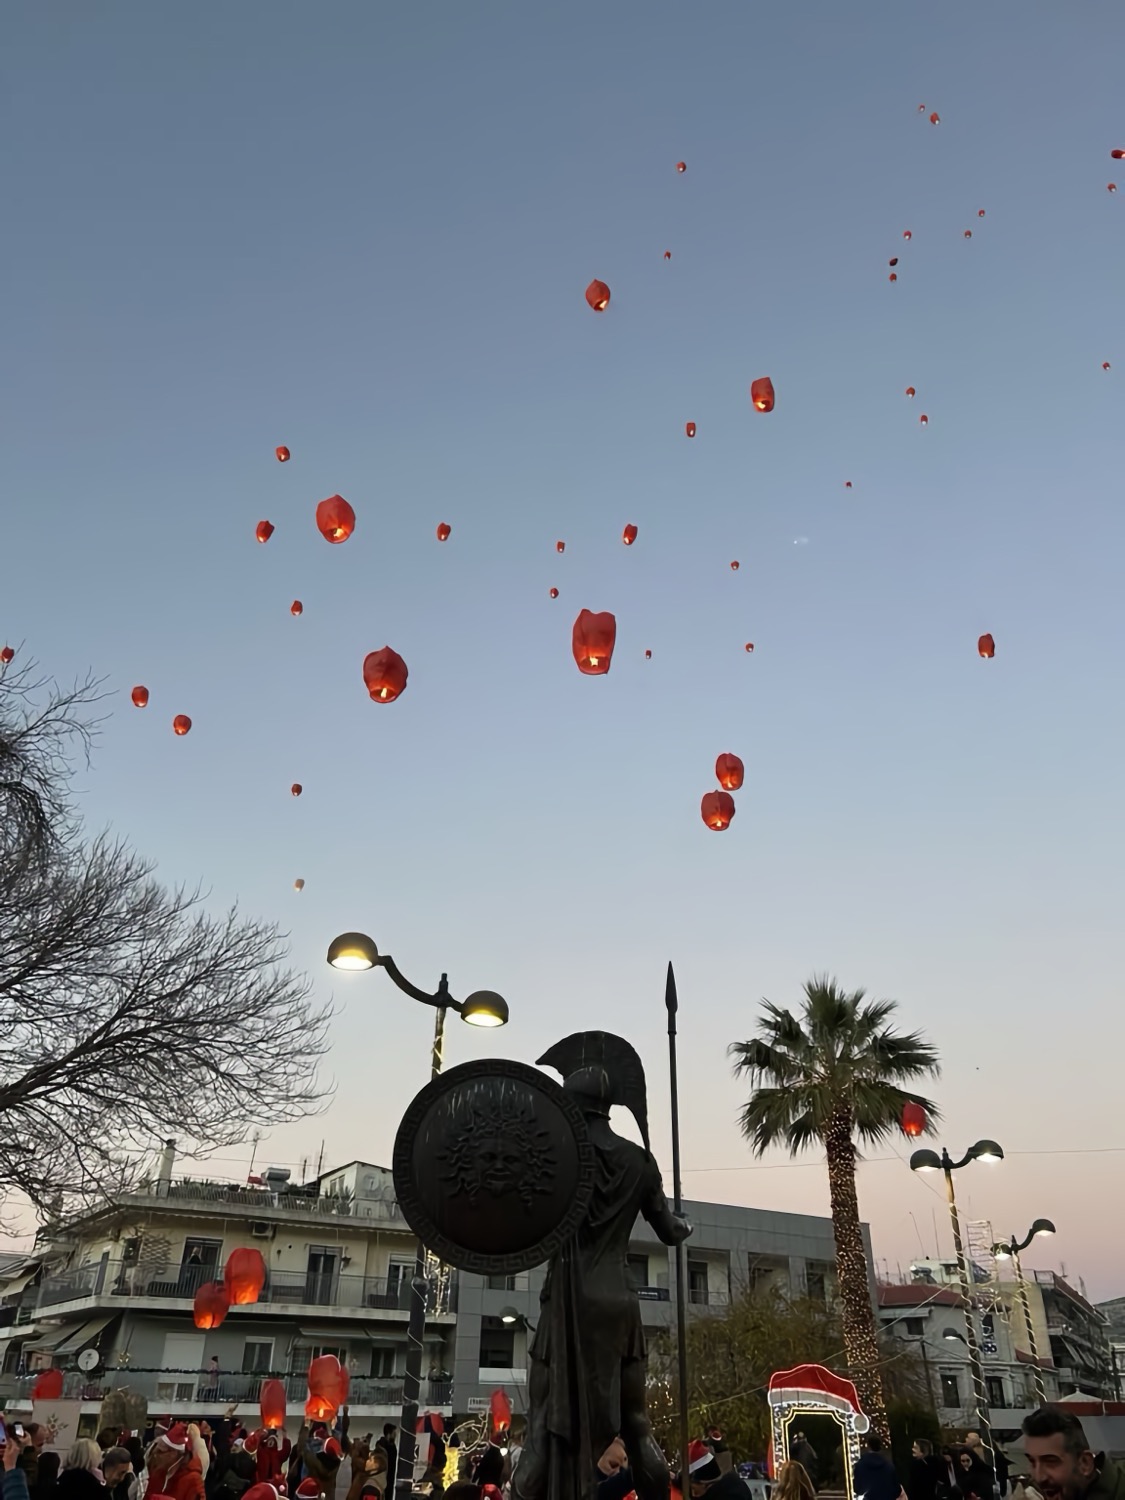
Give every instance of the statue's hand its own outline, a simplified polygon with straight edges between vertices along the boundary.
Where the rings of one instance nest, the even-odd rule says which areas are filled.
[[[689,1238],[694,1233],[694,1227],[686,1217],[679,1215],[674,1216],[676,1227],[676,1238],[675,1243],[681,1243]]]

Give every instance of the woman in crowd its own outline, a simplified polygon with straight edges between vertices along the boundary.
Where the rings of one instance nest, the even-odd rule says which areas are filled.
[[[66,1456],[57,1484],[57,1500],[105,1500],[105,1488],[101,1470],[102,1450],[93,1439],[81,1438],[76,1440]]]

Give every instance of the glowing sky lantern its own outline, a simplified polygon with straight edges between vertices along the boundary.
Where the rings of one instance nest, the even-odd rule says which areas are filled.
[[[278,461],[283,463],[289,461],[291,455],[288,447],[282,445],[275,448],[275,454]]]
[[[595,278],[588,286],[585,293],[585,297],[588,304],[595,312],[604,312],[609,304],[611,295],[609,286],[602,281]]]
[[[679,161],[676,165],[676,171],[681,174],[685,173],[687,169],[686,161]]]
[[[173,727],[174,733],[178,736],[184,736],[188,734],[192,727],[192,721],[189,716],[182,714],[177,714],[173,720]]]
[[[244,1306],[256,1304],[266,1282],[266,1264],[260,1251],[251,1247],[238,1247],[231,1252],[225,1264],[223,1280],[232,1306]]]
[[[221,1325],[228,1313],[230,1302],[227,1289],[223,1282],[207,1282],[200,1285],[194,1296],[193,1305],[193,1320],[197,1328],[205,1330],[213,1330]]]
[[[335,1409],[347,1402],[349,1383],[348,1373],[335,1355],[327,1354],[315,1357],[310,1363],[307,1374],[309,1394],[329,1401]]]
[[[616,620],[614,615],[609,611],[596,613],[583,608],[575,620],[572,633],[572,651],[577,666],[583,675],[604,675],[609,672],[616,640]]]
[[[369,653],[363,662],[363,678],[371,699],[379,703],[389,703],[395,701],[406,688],[408,676],[408,670],[404,659],[388,646],[380,650]]]
[[[740,789],[744,781],[745,768],[742,760],[732,753],[723,753],[716,758],[715,773],[720,786],[725,790],[732,791]]]
[[[926,111],[926,107],[924,103],[918,106],[918,112],[924,114]]]
[[[644,654],[646,660],[651,660],[652,656],[652,652],[651,649],[646,649]]]
[[[898,265],[899,258],[896,256],[889,259],[888,265],[892,268]]]
[[[736,809],[733,797],[727,791],[713,791],[705,794],[701,800],[701,816],[707,827],[713,831],[723,831],[728,828],[735,814]]]
[[[1117,189],[1116,183],[1112,182],[1107,184],[1107,191],[1111,193],[1116,193]]]
[[[929,120],[932,125],[938,125],[940,122],[940,117],[937,112],[932,112],[929,117]]]
[[[928,414],[921,414],[919,419],[920,425],[927,426],[928,424]]]
[[[290,612],[292,616],[297,617],[303,613],[303,604],[301,600],[295,598],[290,605]]]
[[[275,528],[271,522],[267,520],[261,520],[256,527],[256,538],[258,542],[263,544],[268,542],[274,532]]]
[[[772,380],[768,377],[760,377],[753,380],[751,386],[751,398],[753,406],[757,411],[765,413],[771,412],[774,408],[775,402],[775,395]]]
[[[562,540],[558,540],[556,543],[556,552],[560,554],[564,554],[566,547],[566,543]]]
[[[908,229],[903,232],[903,239],[909,242],[912,238],[912,232]]]
[[[893,283],[897,282],[897,272],[891,272],[889,276],[889,282]]]
[[[694,438],[696,434],[697,428],[695,421],[688,421],[685,425],[685,432],[688,438]]]
[[[752,654],[754,650],[754,642],[746,642],[745,645],[745,651]]]
[[[672,258],[670,250],[664,250],[663,257],[665,261],[670,261],[671,257]]]
[[[303,878],[299,878],[293,882],[295,883],[293,887],[295,891],[300,892],[305,888],[305,881]]]
[[[737,560],[732,560],[730,564],[731,570],[735,572],[739,571],[740,567],[740,562]]]
[[[559,596],[559,591],[557,587],[552,587],[549,591],[549,595],[551,599],[557,599]]]
[[[1103,361],[1102,365],[1103,371],[1109,371],[1112,367],[1108,361]]]
[[[908,1100],[904,1104],[902,1114],[902,1125],[903,1133],[909,1138],[916,1139],[924,1133],[927,1123],[927,1118],[925,1108],[916,1102]]]
[[[1118,160],[1125,160],[1125,149],[1113,149],[1111,152],[1111,158]]]
[[[15,654],[14,649],[7,645],[0,649],[0,664],[8,665],[13,659]]]
[[[967,229],[963,232],[963,237],[967,240],[971,240],[972,236],[972,231]]]
[[[638,529],[636,525],[628,524],[623,528],[622,539],[623,543],[627,546],[631,546],[636,541],[638,534]]]
[[[147,706],[150,697],[149,690],[144,685],[136,685],[131,692],[131,700],[134,706],[138,708],[143,708]]]
[[[905,390],[906,397],[913,398],[916,394],[916,389],[912,386],[908,386]]]
[[[845,481],[845,488],[851,490],[853,486],[851,481]]]
[[[978,218],[982,218],[986,216],[986,211],[982,208],[978,210]]]
[[[260,1392],[259,1404],[262,1426],[268,1430],[279,1430],[284,1427],[286,1417],[287,1395],[284,1382],[276,1378],[263,1381]]]
[[[319,502],[315,515],[316,526],[322,536],[331,544],[341,544],[351,536],[355,527],[356,517],[353,507],[340,494],[335,494]]]
[[[445,542],[451,534],[451,526],[447,523],[443,522],[438,524],[435,535],[440,542]]]
[[[988,659],[994,658],[995,654],[995,643],[994,638],[991,633],[985,633],[980,636],[978,640],[978,653],[981,658]]]
[[[293,783],[291,786],[291,795],[294,797],[301,797],[303,790],[303,786],[299,783]]]

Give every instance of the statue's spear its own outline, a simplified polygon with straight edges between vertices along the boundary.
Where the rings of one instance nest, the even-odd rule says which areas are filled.
[[[675,1280],[676,1284],[680,1470],[682,1494],[685,1500],[690,1494],[690,1481],[688,1465],[688,1419],[685,1264],[684,1246],[682,1241],[675,1246]],[[680,1154],[677,1059],[677,1021],[678,998],[672,963],[668,963],[665,1000],[668,1022],[674,1212],[682,1215],[682,1192]]]

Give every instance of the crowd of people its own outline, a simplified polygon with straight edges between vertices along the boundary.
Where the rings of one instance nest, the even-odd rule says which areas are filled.
[[[231,1408],[215,1422],[165,1421],[144,1435],[111,1430],[76,1440],[63,1458],[49,1446],[55,1434],[43,1424],[3,1421],[3,1500],[217,1500],[337,1500],[342,1464],[349,1459],[345,1500],[386,1500],[398,1464],[397,1427],[385,1423],[381,1437],[351,1438],[346,1407],[335,1424],[303,1425],[295,1442],[277,1430],[242,1426]],[[852,1475],[855,1500],[1008,1500],[1125,1500],[1125,1469],[1091,1448],[1080,1420],[1059,1408],[1045,1407],[1031,1414],[1023,1423],[1022,1446],[1027,1471],[1013,1476],[1002,1448],[994,1447],[994,1464],[978,1433],[970,1433],[963,1444],[935,1449],[924,1439],[916,1440],[904,1483],[875,1433],[870,1433]],[[426,1491],[447,1500],[512,1500],[524,1434],[516,1422],[511,1433],[458,1450],[457,1438],[431,1433]],[[750,1500],[751,1490],[716,1431],[690,1444],[687,1475],[672,1479],[672,1500]],[[800,1431],[792,1437],[789,1457],[773,1478],[769,1500],[817,1500],[819,1460],[813,1447]],[[596,1500],[636,1500],[625,1447],[618,1438],[598,1462]],[[446,1487],[450,1449],[457,1453],[456,1478]]]

